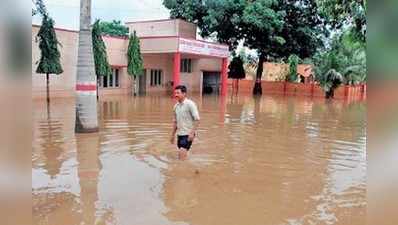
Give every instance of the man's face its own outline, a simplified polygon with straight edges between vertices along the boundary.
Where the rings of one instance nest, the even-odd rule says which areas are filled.
[[[181,91],[180,89],[176,89],[174,92],[174,94],[175,98],[179,101],[181,101],[185,98],[186,94],[186,93],[181,92]]]

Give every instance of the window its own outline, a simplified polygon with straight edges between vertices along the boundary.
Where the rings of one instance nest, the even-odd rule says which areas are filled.
[[[192,71],[192,59],[181,59],[180,68],[180,72],[189,73],[193,72]]]
[[[152,69],[151,72],[150,82],[150,86],[158,86],[162,85],[162,70],[160,70]]]
[[[99,86],[103,88],[110,88],[119,87],[119,69],[113,68],[112,70],[112,74],[107,76],[101,76],[100,79]]]
[[[115,87],[119,87],[119,69],[115,69],[114,71],[115,77],[114,76],[115,81],[114,84],[115,82]]]

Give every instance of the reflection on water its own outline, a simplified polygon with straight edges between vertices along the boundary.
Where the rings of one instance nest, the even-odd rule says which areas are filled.
[[[321,99],[275,96],[264,96],[260,98],[249,96],[238,96],[223,98],[216,96],[193,96],[200,110],[202,119],[198,136],[193,146],[189,160],[182,162],[177,160],[176,148],[169,143],[173,100],[167,96],[124,97],[114,96],[101,99],[99,105],[99,116],[100,132],[96,134],[74,134],[74,99],[54,99],[51,104],[51,113],[47,114],[45,101],[34,102],[34,138],[32,158],[32,191],[34,224],[146,224],[150,225],[177,224],[207,225],[220,224],[252,225],[261,224],[365,224],[366,213],[366,103],[328,102]]]

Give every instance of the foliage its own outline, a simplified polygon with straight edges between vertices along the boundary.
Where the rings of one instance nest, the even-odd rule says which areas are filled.
[[[38,14],[44,17],[44,16],[48,16],[48,13],[46,8],[43,2],[43,0],[32,0],[32,4],[33,3],[35,8],[32,9],[32,16],[34,16]]]
[[[367,0],[316,0],[319,7],[320,14],[327,18],[329,24],[331,24],[334,29],[341,29],[345,26],[350,28],[355,38],[363,43],[366,42],[366,31],[367,27],[366,20]]]
[[[119,21],[114,20],[110,22],[104,21],[100,21],[98,25],[100,30],[101,30],[102,34],[107,35],[121,37],[128,37],[128,33],[129,33],[128,27],[125,26]]]
[[[297,69],[297,67],[299,63],[300,59],[297,55],[293,54],[288,58],[289,68],[289,72],[288,81],[292,82],[296,82],[298,78]]]
[[[135,31],[130,35],[127,56],[128,65],[127,70],[129,75],[132,75],[137,76],[142,75],[143,67],[143,61],[142,56],[140,50],[140,46],[139,39],[137,36]]]
[[[58,47],[59,42],[58,42],[54,28],[54,23],[53,19],[48,16],[48,14],[44,14],[41,26],[36,38],[39,43],[39,48],[41,52],[41,57],[38,63],[38,66],[36,70],[37,73],[46,74],[61,74],[63,71],[60,61],[61,56]]]
[[[307,0],[300,1],[294,0],[262,0],[249,4],[246,8],[243,20],[245,29],[245,45],[252,49],[257,49],[260,55],[264,54],[265,58],[269,60],[286,59],[292,54],[295,54],[302,58],[310,57],[315,53],[317,48],[322,44],[321,39],[324,29],[323,22],[317,13],[317,8],[313,1]]]
[[[344,79],[341,73],[338,72],[334,69],[330,69],[325,75],[325,79],[326,81],[323,86],[323,88],[326,94],[326,98],[333,98],[334,96],[334,90],[344,82]]]
[[[200,0],[187,0],[183,1],[177,0],[164,0],[163,3],[170,11],[171,18],[180,18],[193,23],[197,24],[200,29],[200,35],[204,37],[215,36],[218,41],[222,43],[228,44],[231,50],[236,48],[239,40],[243,38],[241,19],[243,15],[243,11],[247,3],[245,0],[206,0],[208,1]]]
[[[99,76],[104,76],[111,75],[112,72],[111,67],[108,62],[106,47],[101,34],[100,20],[96,20],[93,26],[92,33],[93,50],[95,66],[96,75]]]
[[[246,75],[245,72],[243,65],[243,61],[241,57],[242,56],[235,56],[232,60],[228,67],[228,69],[229,67],[228,78],[237,79],[244,79]]]
[[[366,82],[366,50],[364,44],[356,39],[355,34],[348,30],[340,34],[336,34],[332,41],[330,48],[321,51],[313,57],[314,70],[315,74],[315,78],[320,84],[326,92],[328,91],[336,85],[336,79],[340,81],[338,83],[343,83],[349,85],[362,83]]]

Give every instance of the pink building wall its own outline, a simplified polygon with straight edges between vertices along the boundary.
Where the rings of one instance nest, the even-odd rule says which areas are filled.
[[[126,54],[127,56],[128,39],[105,36],[102,36],[107,49],[108,61],[110,65],[114,68],[119,68],[119,78],[120,86],[112,88],[99,88],[99,96],[105,95],[122,94],[131,94],[132,86],[132,81],[130,76],[128,76],[127,69],[127,61]]]
[[[167,19],[163,20],[143,21],[129,22],[125,24],[128,26],[131,33],[135,29],[137,36],[142,37],[148,37],[171,36],[177,36],[187,38],[196,39],[196,33],[197,29],[195,25],[180,19]]]

